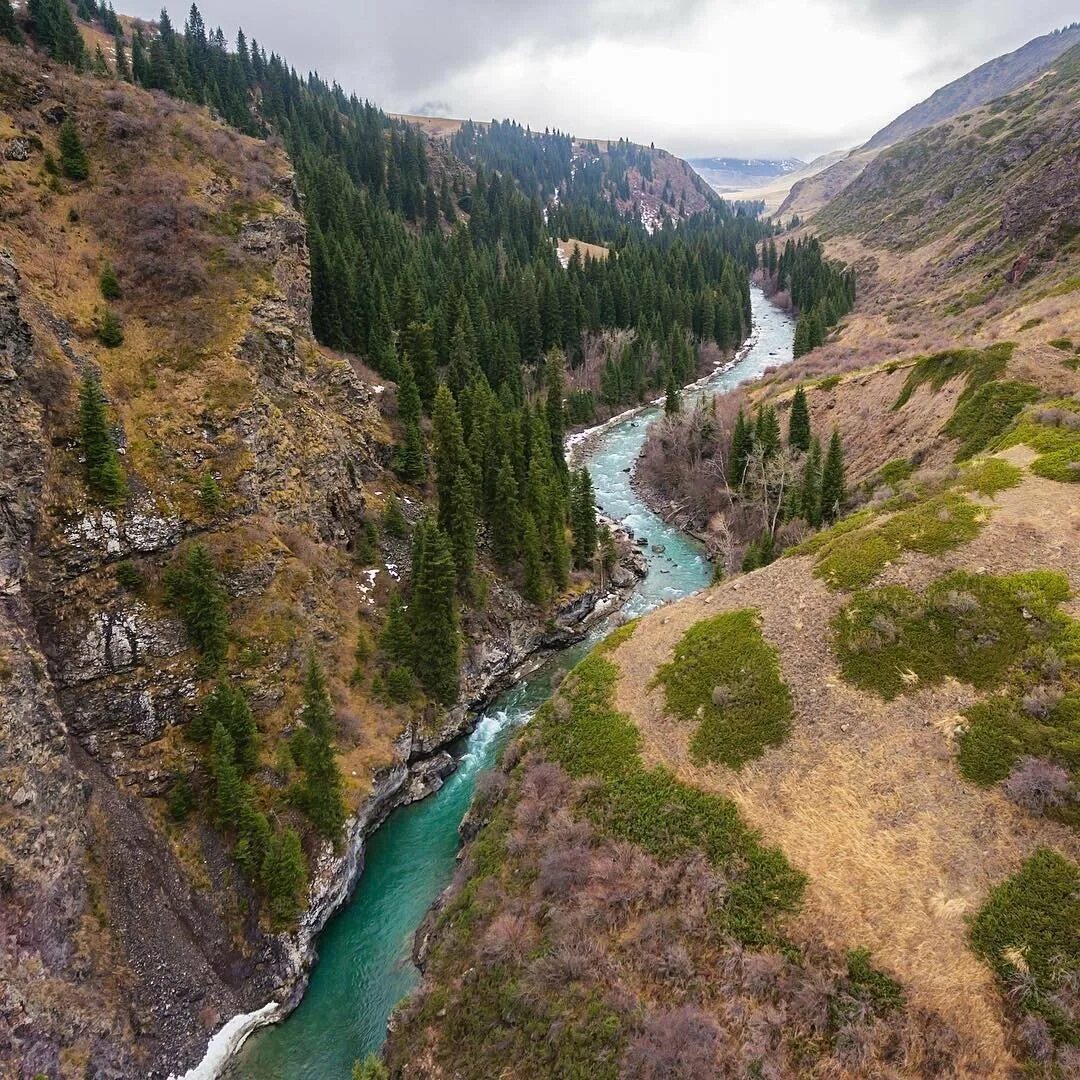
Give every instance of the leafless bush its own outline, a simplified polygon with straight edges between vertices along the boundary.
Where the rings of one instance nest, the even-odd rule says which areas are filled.
[[[475,784],[472,807],[470,812],[479,817],[483,817],[494,805],[501,801],[509,787],[509,781],[505,774],[497,771],[485,771],[480,774]]]
[[[543,762],[529,769],[524,778],[522,789],[525,798],[533,798],[549,805],[565,801],[572,790],[572,783],[569,777],[561,767],[553,763]]]
[[[695,1080],[716,1074],[717,1058],[720,1041],[720,1030],[713,1017],[690,1005],[671,1010],[651,1013],[646,1019],[643,1032],[629,1045],[622,1062],[622,1075],[633,1080]]]
[[[126,95],[122,92],[118,90],[107,90],[103,95],[103,100],[107,108],[111,110],[118,110],[122,108],[126,101]]]
[[[1031,1057],[1038,1062],[1050,1062],[1054,1055],[1054,1043],[1049,1026],[1042,1017],[1028,1014],[1021,1022],[1019,1026],[1019,1033]]]
[[[828,1029],[830,1022],[830,1006],[836,987],[835,980],[824,971],[811,970],[801,977],[789,994],[790,1008],[794,1019],[814,1034],[824,1034]]]
[[[964,590],[951,589],[939,597],[935,606],[943,612],[956,616],[966,615],[978,610],[980,606],[978,599],[971,593]]]
[[[576,846],[555,849],[546,853],[540,862],[540,869],[535,884],[536,892],[542,897],[553,897],[564,896],[584,886],[589,880],[592,868],[592,855],[588,848]]]
[[[1058,407],[1046,407],[1034,410],[1033,417],[1038,423],[1048,426],[1061,427],[1073,430],[1080,429],[1080,412]]]
[[[882,612],[878,612],[871,618],[870,629],[874,638],[874,647],[879,648],[896,642],[900,633],[894,621],[887,615]]]
[[[72,383],[70,370],[66,363],[41,355],[36,355],[35,360],[26,373],[25,379],[28,389],[35,400],[49,412],[55,411],[62,407],[69,401],[72,390]]]
[[[1043,813],[1048,809],[1064,805],[1073,796],[1073,785],[1069,772],[1061,766],[1046,759],[1028,756],[1018,761],[1002,785],[1006,795],[1017,804],[1036,813]]]
[[[148,124],[144,118],[119,110],[119,105],[116,110],[108,115],[106,125],[106,137],[111,141],[123,141],[143,137],[148,129]]]
[[[539,999],[543,1002],[548,991],[561,989],[571,984],[595,979],[606,968],[606,960],[603,951],[595,940],[583,934],[562,939],[556,942],[549,953],[535,960],[530,966],[530,981]]]
[[[520,964],[538,942],[538,931],[527,916],[518,912],[502,912],[496,916],[483,933],[478,949],[478,954],[482,962],[490,966],[509,963]]]
[[[1065,695],[1063,689],[1056,685],[1040,684],[1035,686],[1022,696],[1022,704],[1025,712],[1036,719],[1045,719],[1060,703]]]
[[[787,969],[788,961],[778,953],[764,952],[749,952],[744,955],[743,970],[743,981],[750,992],[759,996],[776,988],[781,977]]]

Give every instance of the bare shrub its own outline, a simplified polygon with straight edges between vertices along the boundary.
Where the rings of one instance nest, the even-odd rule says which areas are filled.
[[[502,912],[495,917],[484,932],[478,948],[478,954],[482,962],[490,966],[501,964],[520,964],[538,942],[538,931],[526,915],[518,912]]]
[[[566,801],[572,789],[572,782],[570,778],[560,766],[549,762],[542,762],[528,770],[524,778],[522,790],[524,797],[536,799],[548,805]]]
[[[721,1032],[714,1019],[700,1009],[690,1006],[683,1006],[676,1009],[651,1013],[646,1019],[643,1032],[628,1046],[622,1062],[622,1075],[636,1080],[694,1080],[716,1074],[717,1059]]]
[[[546,853],[541,860],[539,873],[536,879],[535,887],[540,897],[559,897],[581,888],[589,881],[592,869],[592,855],[588,848],[577,846],[557,848]]]
[[[501,801],[509,787],[509,781],[505,774],[500,772],[491,770],[482,772],[478,778],[475,785],[471,812],[474,816],[482,817],[489,812],[492,807]]]
[[[556,942],[549,953],[539,958],[530,965],[530,981],[533,991],[542,1003],[550,991],[562,989],[571,984],[596,979],[607,967],[606,957],[600,945],[594,938],[582,934],[567,937]]]
[[[1024,1017],[1019,1026],[1019,1033],[1030,1055],[1035,1061],[1044,1063],[1052,1060],[1054,1053],[1054,1043],[1050,1029],[1045,1019],[1040,1016],[1029,1014]]]
[[[940,610],[955,616],[961,616],[969,614],[979,609],[980,605],[978,599],[971,593],[964,590],[951,589],[938,599],[935,606]]]
[[[1069,772],[1060,765],[1046,759],[1029,756],[1023,758],[1015,764],[1007,779],[1002,783],[1005,794],[1014,802],[1027,809],[1040,814],[1052,808],[1064,805],[1073,795],[1073,785]]]
[[[1022,702],[1023,708],[1029,715],[1038,719],[1045,719],[1060,703],[1064,696],[1064,691],[1058,686],[1043,684],[1039,684],[1023,695]]]
[[[823,1034],[828,1030],[830,1023],[830,1006],[836,987],[835,979],[825,972],[812,970],[799,979],[789,996],[790,1008],[794,1019],[811,1032],[815,1034]]]
[[[769,991],[775,990],[788,965],[788,961],[778,953],[770,952],[749,952],[744,955],[743,968],[743,981],[749,991],[759,996]]]

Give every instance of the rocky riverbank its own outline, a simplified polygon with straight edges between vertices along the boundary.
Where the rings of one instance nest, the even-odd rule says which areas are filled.
[[[336,855],[328,845],[312,874],[307,908],[295,933],[279,938],[279,974],[271,1002],[252,1012],[231,1017],[213,1036],[201,1061],[184,1075],[184,1080],[213,1080],[256,1028],[282,1020],[301,1000],[318,953],[318,937],[329,919],[349,898],[363,871],[366,841],[393,810],[433,795],[458,765],[448,747],[473,729],[484,706],[544,662],[546,657],[583,639],[593,625],[617,612],[647,571],[645,559],[629,534],[615,526],[620,558],[603,588],[592,586],[557,608],[542,624],[532,609],[522,604],[500,621],[497,630],[475,643],[463,672],[461,697],[456,705],[432,723],[412,723],[396,742],[394,762],[375,775],[373,789],[347,824],[345,841]]]

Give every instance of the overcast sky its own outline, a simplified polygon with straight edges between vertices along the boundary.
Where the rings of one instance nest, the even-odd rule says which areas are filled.
[[[810,156],[860,142],[906,108],[977,65],[1076,18],[1077,0],[541,0],[316,0],[269,3],[264,0],[202,0],[200,7],[208,27],[220,25],[231,39],[237,26],[304,72],[312,69],[390,110],[487,119],[511,116],[538,129],[549,126],[587,137],[627,137],[684,155]],[[160,7],[155,0],[116,0],[115,7],[150,18]],[[187,4],[174,0],[169,12],[178,26],[184,22]]]

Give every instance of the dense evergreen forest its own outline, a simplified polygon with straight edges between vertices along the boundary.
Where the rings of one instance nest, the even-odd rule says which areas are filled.
[[[156,26],[121,21],[97,0],[80,0],[78,14],[114,35],[116,57],[88,56],[67,0],[30,0],[27,25],[34,43],[60,61],[206,106],[244,133],[281,138],[296,168],[309,229],[314,331],[320,343],[360,355],[397,386],[399,442],[394,466],[403,482],[432,489],[438,508],[416,533],[409,603],[395,608],[383,640],[384,676],[399,697],[419,688],[435,699],[451,702],[457,690],[457,605],[478,603],[477,552],[480,548],[538,604],[563,591],[573,566],[589,569],[597,557],[598,538],[587,481],[567,470],[562,447],[567,424],[590,419],[598,403],[590,391],[567,393],[568,379],[607,333],[621,342],[604,356],[599,396],[608,405],[639,401],[648,390],[693,378],[702,343],[733,349],[750,329],[748,275],[767,227],[716,198],[708,211],[648,232],[634,214],[622,215],[616,201],[628,197],[628,169],[649,175],[653,152],[621,140],[574,155],[574,141],[562,132],[537,134],[511,122],[463,126],[453,142],[458,158],[430,144],[422,132],[312,74],[300,76],[285,60],[239,33],[233,46],[192,7],[181,31],[163,10]],[[573,231],[604,241],[609,257],[559,260],[554,240]],[[433,666],[432,642],[444,642],[443,660]]]
[[[763,246],[762,265],[772,280],[773,291],[788,291],[793,306],[799,315],[794,342],[794,354],[797,358],[824,343],[826,331],[851,309],[855,298],[855,276],[852,270],[836,262],[825,258],[822,243],[817,237],[812,236],[796,241],[787,241],[782,252],[778,255],[775,243],[770,237]]]

